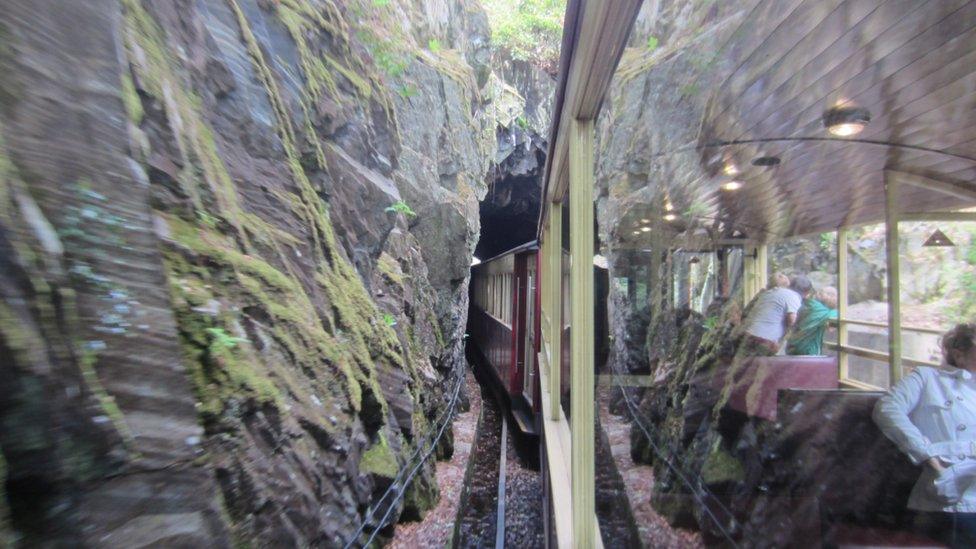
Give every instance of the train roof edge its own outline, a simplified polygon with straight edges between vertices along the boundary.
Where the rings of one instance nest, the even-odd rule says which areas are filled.
[[[487,264],[493,261],[512,254],[524,251],[538,249],[538,240],[535,239],[495,255],[487,259],[481,261],[476,267]]]

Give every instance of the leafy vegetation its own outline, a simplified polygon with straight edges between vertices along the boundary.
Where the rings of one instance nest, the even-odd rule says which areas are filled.
[[[836,232],[826,232],[820,234],[819,240],[819,244],[821,249],[826,252],[833,250],[836,246]]]
[[[649,36],[647,44],[647,48],[648,52],[653,52],[658,47],[659,43],[659,39],[654,36]]]
[[[535,62],[544,68],[554,70],[558,62],[563,20],[566,5],[565,0],[485,0],[483,4],[487,13],[493,34],[492,41],[495,46],[510,51],[515,58]]]
[[[417,215],[405,202],[401,200],[396,202],[390,206],[385,209],[386,212],[401,213],[409,217],[414,217]]]
[[[372,55],[376,66],[391,78],[397,78],[403,75],[410,62],[410,57],[399,42],[367,28],[357,30],[357,36],[368,49]]]
[[[205,330],[211,337],[212,345],[221,349],[231,349],[242,343],[247,343],[246,339],[229,335],[223,328],[218,328],[210,327]]]
[[[959,274],[959,290],[962,296],[951,312],[951,317],[957,322],[972,322],[976,315],[976,229],[969,229],[969,240],[964,259],[967,268]]]
[[[431,52],[436,53],[442,50],[441,42],[437,39],[431,39],[428,43],[428,48]]]
[[[683,214],[688,217],[699,217],[703,215],[708,212],[708,208],[706,204],[698,200],[694,200]]]
[[[399,87],[397,91],[402,98],[408,99],[415,96],[419,93],[418,89],[414,85],[410,84],[406,84]]]

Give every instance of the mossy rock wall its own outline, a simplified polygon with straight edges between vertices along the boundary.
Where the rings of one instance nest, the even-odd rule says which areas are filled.
[[[82,539],[83,543],[225,545],[236,543],[334,546],[349,541],[371,503],[385,488],[446,404],[442,383],[463,358],[461,344],[466,317],[468,268],[479,230],[477,208],[495,146],[495,120],[483,90],[490,71],[486,22],[478,4],[467,0],[405,1],[260,0],[39,2],[35,5],[9,0],[0,8],[0,249],[3,253],[0,355],[4,376],[0,438],[8,487],[3,531],[32,542]],[[407,498],[408,515],[418,517],[437,500],[429,465]]]

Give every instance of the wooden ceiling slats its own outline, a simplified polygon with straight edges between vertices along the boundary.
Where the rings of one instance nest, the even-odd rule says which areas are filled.
[[[871,167],[875,169],[849,169],[839,168],[831,170],[817,171],[798,178],[787,180],[789,184],[783,184],[781,179],[777,181],[785,188],[790,188],[795,194],[803,196],[803,203],[808,207],[823,205],[838,208],[838,191],[844,198],[849,198],[854,187],[852,181],[857,181],[863,186],[855,188],[858,195],[867,196],[874,194],[883,194],[877,165]],[[837,181],[844,181],[844,185],[838,189]]]
[[[765,43],[766,35],[760,32],[756,32],[753,23],[757,21],[763,21],[770,28],[774,28],[793,15],[794,11],[806,0],[785,0],[773,2],[760,0],[753,7],[730,37],[729,41],[725,43],[719,51],[726,53],[729,59],[742,59],[733,73],[746,64]]]
[[[976,181],[976,164],[960,162],[951,165],[946,163],[943,156],[936,159],[927,158],[927,161],[918,161],[897,166],[892,166],[892,168],[898,168],[908,171],[925,174],[933,178],[944,178],[948,180],[959,179],[957,180]]]
[[[972,50],[964,46],[965,42],[957,42],[961,47],[959,52],[951,51],[952,38],[962,35],[969,39],[976,24],[976,3],[969,3],[962,9],[943,20],[899,47],[886,57],[873,61],[865,59],[865,70],[841,85],[819,102],[815,100],[802,110],[793,128],[781,128],[795,135],[820,126],[823,109],[839,99],[843,98],[870,108],[905,86],[926,78],[934,71],[954,58],[953,54],[961,55]],[[948,44],[951,50],[945,49]]]
[[[813,171],[798,180],[778,173],[777,178],[785,191],[804,197],[801,204],[789,208],[784,204],[774,216],[769,217],[771,226],[781,225],[787,217],[797,216],[796,226],[806,232],[829,230],[845,224],[858,223],[866,219],[879,219],[883,217],[884,207],[883,178],[883,166],[879,165],[869,169],[853,170],[847,162],[839,161],[831,164],[834,168],[820,171]],[[958,200],[944,195],[924,191],[914,193],[906,202],[923,211],[958,206]],[[769,211],[769,198],[763,199],[750,195],[753,207],[741,213],[740,217],[754,218],[753,211]],[[844,201],[838,201],[837,181],[849,182],[843,190]],[[825,149],[826,143],[810,144],[810,148]],[[844,154],[846,150],[840,149],[835,154]],[[751,188],[747,187],[742,191],[751,192]],[[778,198],[772,197],[774,204]],[[847,209],[838,206],[848,205]]]
[[[802,41],[806,35],[840,6],[841,0],[832,0],[819,2],[806,2],[801,5],[767,35],[766,40],[750,55],[748,59],[727,77],[717,89],[721,90],[721,109],[710,114],[711,118],[719,119],[723,117],[727,109],[737,101],[780,61]],[[757,21],[744,22],[745,26],[760,27],[765,22]]]
[[[805,208],[799,209],[804,212],[798,225],[803,228],[803,234],[832,230],[844,225],[859,224],[866,222],[883,222],[885,206],[884,194],[880,184],[876,183],[877,176],[872,175],[862,179],[851,179],[851,185],[868,185],[878,190],[866,196],[862,195],[858,200],[851,200],[851,197],[845,197],[848,207],[838,209],[836,195],[825,201],[821,200],[806,204]],[[959,200],[949,196],[922,189],[917,189],[903,194],[899,203],[914,211],[930,211],[958,207]]]
[[[844,20],[846,4],[802,28],[789,48],[782,29],[803,27],[795,18],[804,14],[823,13],[800,6],[770,32],[766,40],[741,65],[728,77],[704,128],[703,142],[739,139],[829,137],[820,121],[824,108],[843,98],[872,111],[873,120],[858,138],[929,148],[935,151],[843,140],[805,140],[725,146],[740,168],[746,187],[735,193],[707,190],[708,196],[718,196],[725,216],[764,226],[782,236],[831,230],[844,225],[883,221],[885,208],[884,183],[885,169],[893,167],[910,172],[923,171],[936,178],[955,177],[968,181],[976,180],[976,161],[937,152],[976,157],[976,2],[894,3],[880,5],[863,3]],[[958,197],[914,187],[902,191],[900,201],[919,211],[959,208],[963,203]],[[748,165],[752,155],[758,151],[781,156],[783,163],[774,169],[759,169]],[[715,150],[699,151],[703,161],[715,157]]]
[[[715,53],[696,46],[680,50],[676,58],[651,69],[680,85],[704,80],[702,70],[729,70],[707,105],[699,144],[710,146],[690,152],[700,164],[716,170],[715,159],[729,153],[740,166],[746,187],[734,193],[715,189],[720,180],[658,182],[659,188],[672,188],[676,206],[695,199],[715,217],[754,234],[761,228],[776,237],[820,232],[884,219],[886,170],[895,169],[940,180],[952,177],[976,189],[976,161],[946,153],[976,157],[976,0],[757,0],[743,9],[739,28],[716,40],[725,44]],[[610,77],[607,67],[616,65],[622,43],[639,0],[612,2],[588,0],[578,3],[582,8],[574,50],[560,77],[568,80],[552,142],[545,184],[551,200],[564,184],[568,156],[565,146],[570,120],[596,117]],[[820,122],[824,110],[842,99],[871,110],[872,121],[858,138],[935,149],[931,151],[852,140],[821,140],[830,137]],[[970,206],[961,198],[920,187],[902,185],[898,201],[914,212]],[[674,94],[655,98],[646,88],[647,101],[663,114],[656,122],[663,124],[678,120],[688,103]],[[759,153],[780,155],[784,163],[772,169],[753,168],[748,162]],[[746,143],[717,148],[709,144],[736,139],[758,140],[795,137],[796,141]],[[702,65],[682,60],[684,55],[719,56],[719,62]],[[652,202],[646,210],[659,221],[661,205]]]
[[[902,148],[898,150],[897,154],[891,153],[888,158],[891,165],[884,166],[888,168],[901,168],[905,171],[919,172],[925,170],[931,173],[940,173],[948,175],[959,171],[970,169],[975,165],[973,161],[926,151]]]
[[[871,47],[871,55],[882,57],[891,51],[877,49],[878,43],[894,48],[889,41],[879,39],[886,33],[911,28],[921,15],[916,13],[923,4],[914,0],[906,2],[889,2],[874,11],[834,42],[819,56],[793,74],[783,87],[772,92],[757,109],[757,113],[769,113],[765,116],[753,117],[739,132],[728,134],[736,140],[757,132],[763,135],[783,135],[782,131],[772,134],[764,128],[792,128],[797,122],[795,116],[801,109],[799,102],[812,96],[819,98],[836,91],[838,83],[845,81],[857,73],[865,70],[866,49]]]
[[[890,140],[915,146],[944,150],[965,142],[976,134],[971,126],[972,121],[967,115],[971,114],[976,106],[976,90],[954,98],[946,97],[941,107],[932,106],[932,108],[903,122],[898,122],[890,133],[877,136],[878,139]],[[959,86],[948,86],[939,91],[949,95],[951,88],[955,87],[957,91],[961,91]],[[966,84],[971,85],[976,81],[976,74],[973,74]],[[974,150],[970,149],[964,156],[972,158]]]
[[[838,54],[829,52],[834,45],[841,46],[859,39],[853,35],[859,25],[877,11],[881,5],[875,2],[862,1],[853,3],[849,2],[842,4],[813,28],[789,51],[763,72],[752,73],[752,80],[748,87],[739,94],[733,89],[721,89],[721,96],[726,107],[722,114],[733,120],[742,119],[749,111],[764,112],[763,104],[772,101],[784,94],[782,87],[789,82],[796,81],[799,75],[804,74],[814,62],[832,58]]]
[[[968,2],[960,9],[952,10],[955,6],[947,2],[937,2],[934,6],[926,3],[927,9],[917,10],[856,52],[795,99],[789,101],[772,113],[755,113],[749,134],[767,136],[805,135],[813,128],[819,131],[823,109],[839,99],[852,100],[858,104],[873,105],[873,101],[864,98],[881,96],[882,90],[892,90],[893,86],[888,79],[904,70],[920,78],[944,64],[946,55],[942,48],[955,36],[971,31],[976,13],[976,3]],[[948,21],[956,21],[956,33],[943,25]]]
[[[883,166],[883,158],[869,150],[870,145],[834,146],[833,142],[806,142],[801,149],[796,149],[781,166],[776,173],[777,184],[784,186],[797,185],[810,179],[814,179],[825,184],[832,178],[864,172],[873,172]]]
[[[881,94],[880,90],[893,88],[887,79],[905,70],[918,76],[920,67],[930,71],[941,65],[936,58],[945,56],[940,49],[953,37],[945,34],[938,24],[951,16],[960,21],[971,21],[976,15],[976,3],[967,3],[963,12],[952,10],[955,6],[948,2],[938,2],[935,9],[925,9],[913,11],[875,39],[856,50],[841,64],[835,67],[796,97],[789,100],[772,112],[752,111],[749,122],[740,123],[750,128],[745,132],[718,131],[717,137],[725,139],[759,136],[764,137],[819,134],[822,129],[821,118],[824,108],[840,99],[854,100],[857,104],[872,105],[872,101],[866,98],[870,93]],[[830,61],[821,60],[825,65]]]
[[[972,156],[975,148],[976,150],[976,138],[971,138],[946,149],[946,152],[956,155]],[[960,131],[966,131],[965,129]]]
[[[878,98],[872,105],[883,105],[882,100],[893,107],[881,111],[879,115],[874,116],[864,132],[857,137],[864,139],[874,139],[888,141],[894,138],[897,142],[919,146],[925,146],[925,136],[932,136],[931,124],[938,124],[941,132],[949,129],[946,125],[961,125],[966,123],[967,117],[958,115],[971,111],[973,103],[973,95],[976,91],[976,72],[967,72],[976,70],[976,65],[969,65],[962,74],[949,75],[945,76],[946,80],[955,76],[955,80],[943,82],[936,78],[918,80],[912,85]],[[916,132],[923,133],[922,139],[908,139]],[[920,97],[911,99],[915,95],[926,93]]]

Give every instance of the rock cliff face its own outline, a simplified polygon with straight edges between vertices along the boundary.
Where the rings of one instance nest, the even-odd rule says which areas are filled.
[[[547,149],[547,134],[550,123],[555,82],[552,76],[530,62],[514,59],[504,51],[496,51],[493,60],[494,73],[490,86],[493,98],[492,107],[496,123],[495,133],[497,148],[493,164],[488,177],[488,193],[480,206],[480,215],[484,228],[476,249],[476,257],[486,259],[534,239],[538,219],[541,191],[541,177]]]
[[[443,380],[461,362],[469,264],[479,232],[478,204],[495,151],[500,78],[492,74],[486,18],[474,0],[381,1],[377,0],[100,0],[73,2],[1,0],[0,10],[0,214],[0,371],[0,437],[6,482],[4,534],[31,543],[81,540],[86,545],[134,546],[157,543],[224,546],[234,543],[335,546],[352,540],[371,502],[385,489],[444,407]],[[414,483],[398,511],[420,515],[437,497],[429,470]]]

